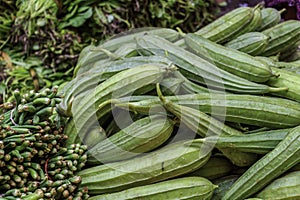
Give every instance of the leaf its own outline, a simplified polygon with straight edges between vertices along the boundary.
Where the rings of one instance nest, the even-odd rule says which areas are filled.
[[[67,24],[69,25],[67,26],[79,27],[83,24],[84,24],[85,21],[91,17],[93,13],[92,8],[88,7],[83,7],[78,10],[80,13],[79,13],[72,18],[71,18]],[[84,11],[82,12],[79,11]]]

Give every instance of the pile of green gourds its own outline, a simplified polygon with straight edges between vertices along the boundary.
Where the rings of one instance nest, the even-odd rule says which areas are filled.
[[[132,32],[109,40],[98,46],[89,46],[82,51],[75,70],[75,78],[62,88],[63,100],[57,107],[59,114],[69,117],[64,132],[69,138],[68,143],[83,143],[89,147],[86,168],[77,174],[82,177],[82,187],[87,187],[91,199],[203,199],[242,200],[247,198],[262,199],[300,199],[300,168],[300,71],[298,46],[300,42],[300,22],[295,20],[281,21],[281,11],[259,5],[252,8],[248,7],[237,8],[194,33],[179,33],[171,29],[161,28]]]
[[[300,22],[295,20],[281,21],[281,11],[259,5],[254,7],[241,7],[230,12],[204,27],[193,33],[182,33],[166,28],[139,29],[110,39],[98,46],[87,46],[81,53],[74,72],[74,78],[58,90],[63,99],[53,98],[46,108],[54,112],[53,105],[59,117],[66,119],[63,134],[56,134],[63,138],[65,134],[68,138],[65,142],[67,147],[81,146],[81,150],[66,150],[70,153],[60,155],[61,150],[57,147],[54,155],[40,164],[48,167],[45,176],[51,177],[58,181],[65,181],[74,176],[80,178],[77,193],[73,194],[66,185],[65,188],[50,186],[54,191],[55,195],[42,187],[34,193],[28,195],[38,194],[42,189],[45,198],[54,195],[54,199],[87,196],[92,200],[105,199],[211,199],[215,200],[274,199],[300,199],[300,56],[298,47],[300,43]],[[2,128],[5,132],[14,131],[17,123],[28,121],[26,112],[33,113],[32,122],[42,123],[41,112],[32,101],[32,108],[21,101],[15,110],[11,104],[4,104],[6,111],[3,115],[2,123],[10,125]],[[73,161],[74,170],[64,168],[63,160]],[[3,198],[9,195],[17,196],[10,190]]]

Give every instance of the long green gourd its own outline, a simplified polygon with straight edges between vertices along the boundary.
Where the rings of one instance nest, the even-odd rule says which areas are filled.
[[[168,101],[162,94],[159,87],[159,84],[157,84],[157,92],[165,108],[170,112],[176,116],[183,123],[190,129],[194,132],[198,134],[202,137],[212,136],[233,135],[242,135],[243,133],[226,125],[220,121],[217,120],[196,109],[183,106],[177,104],[171,101]],[[238,166],[248,166],[252,164],[256,161],[256,154],[248,153],[241,152],[234,149],[220,148],[219,150],[229,159],[230,159],[232,163]]]
[[[198,84],[194,83],[181,74],[179,71],[175,71],[177,72],[174,72],[174,76],[183,81],[181,85],[180,94],[183,93],[188,94],[203,93],[218,92],[215,90],[209,89],[205,87]]]
[[[106,49],[98,49],[99,52],[103,53],[103,57],[102,59],[100,55],[98,58],[98,60],[96,60],[93,62],[89,62],[83,66],[77,65],[76,66],[74,70],[74,77],[80,76],[81,75],[93,69],[95,65],[108,65],[113,62],[115,61],[122,60],[131,56],[135,56],[137,53],[136,48],[136,44],[134,43],[127,43],[123,45],[125,46],[129,46],[129,50],[121,52],[118,50],[123,48],[123,46],[122,46],[114,52],[112,52]],[[132,44],[133,45],[135,46],[133,50],[132,48]],[[136,52],[136,54],[135,54],[131,52]],[[80,61],[76,62],[79,63]]]
[[[288,20],[278,24],[275,26],[265,30],[262,33],[270,37],[268,45],[265,49],[263,53],[260,55],[266,56],[270,56],[287,51],[288,50],[300,41],[300,22],[296,20]]]
[[[136,113],[128,112],[127,110],[117,109],[119,108],[114,108],[112,111],[113,120],[111,120],[108,124],[107,123],[105,128],[106,134],[106,136],[109,137],[116,133],[132,124],[133,122],[143,118],[144,116],[140,114]]]
[[[279,11],[274,8],[265,8],[261,9],[261,15],[262,21],[261,19],[261,24],[256,30],[258,31],[262,31],[266,29],[270,28],[280,23],[281,19],[281,13],[285,11],[285,9]]]
[[[89,200],[121,200],[119,199],[126,200],[139,199],[148,200],[161,199],[165,200],[184,199],[199,200],[199,199],[203,200],[207,200],[211,199],[213,192],[217,186],[212,184],[209,180],[201,177],[184,177],[160,182],[143,186],[140,186],[125,190],[115,193],[106,194],[90,197]]]
[[[256,126],[274,128],[272,129],[281,128],[293,127],[299,125],[300,125],[300,103],[281,98],[262,96],[231,94],[223,94],[219,93],[213,94],[204,94],[193,94],[170,96],[165,96],[166,101],[171,101],[177,104],[193,108],[210,115],[216,118],[223,119],[230,122],[241,123]],[[127,101],[115,100],[115,106],[120,108],[127,109],[131,111],[143,114],[148,114],[150,110],[159,110],[162,105],[158,97],[152,96],[147,99],[139,101]]]
[[[140,46],[142,53],[153,54],[167,57],[170,60],[179,67],[179,71],[190,80],[191,80],[203,85],[207,85],[209,89],[213,89],[226,90],[238,93],[259,94],[278,91],[287,90],[287,88],[275,88],[269,87],[265,85],[252,82],[245,79],[232,74],[221,69],[196,55],[181,48],[162,38],[155,36],[146,35],[137,39],[138,45]]]
[[[279,73],[281,75],[278,77],[274,77],[270,79],[267,83],[269,85],[275,87],[286,87],[289,89],[286,91],[282,91],[277,93],[271,93],[274,95],[279,96],[290,99],[300,102],[300,86],[299,88],[300,82],[300,74],[298,74],[292,71],[288,71],[283,69],[279,69],[274,67],[272,67],[272,69],[275,73]]]
[[[84,138],[81,138],[81,136],[79,136],[78,131],[75,125],[73,118],[69,118],[64,129],[64,134],[68,136],[68,140],[67,138],[66,143],[67,145],[76,144],[80,144],[83,142],[89,146],[93,146],[94,145],[100,141],[104,140],[106,137],[106,133],[104,129],[99,125],[97,130],[88,134],[87,137],[90,135],[91,140],[87,141],[87,138],[84,142]],[[109,108],[108,111],[110,110]],[[90,142],[91,141],[93,142]]]
[[[255,23],[253,22],[254,12],[255,8],[245,7],[241,7],[236,9],[235,9],[220,17],[204,27],[195,32],[195,34],[200,35],[214,42],[219,43],[224,43],[233,39],[243,34],[242,31],[244,29],[248,30],[250,28],[255,26],[248,26],[252,23],[250,22]],[[177,40],[174,44],[181,47],[185,47],[185,44],[184,39]]]
[[[132,43],[128,43],[120,46],[114,53],[115,54],[122,58],[126,58],[135,57],[139,55],[136,47],[136,43],[134,42],[130,42]]]
[[[202,37],[198,35],[189,33],[185,35],[185,41],[188,47],[192,49],[192,51],[196,52],[199,56],[209,61],[224,70],[253,82],[266,82],[270,77],[275,76],[272,72],[269,66],[254,57],[242,52],[217,44]]]
[[[162,57],[156,56],[151,56],[145,57],[139,56],[137,57],[127,58],[123,60],[114,61],[105,65],[100,65],[89,71],[76,77],[66,85],[64,87],[61,92],[64,97],[62,102],[60,103],[58,107],[64,115],[71,116],[70,109],[72,102],[72,97],[74,97],[81,94],[81,93],[96,87],[99,84],[117,73],[126,69],[132,68],[150,63],[157,64],[157,66],[161,66],[164,67],[170,63],[167,59]]]
[[[222,43],[230,40],[240,35],[242,30],[250,23],[253,17],[254,13],[254,8],[246,7],[242,7],[233,10],[230,12],[217,19],[213,22],[207,25],[199,30],[195,32],[195,34],[200,35],[210,40],[218,43]]]
[[[273,150],[287,135],[288,133],[291,129],[280,129],[276,130],[272,130],[259,132],[255,133],[240,135],[225,136],[215,137],[217,136],[207,137],[202,139],[198,139],[205,143],[210,143],[215,144],[216,147],[221,148],[229,148],[238,150],[244,152],[260,154],[266,154]]]
[[[279,200],[283,199],[288,200],[295,200],[300,198],[300,171],[294,171],[296,172],[291,172],[277,179],[272,182],[266,187],[255,196],[257,197],[266,200]]]
[[[138,29],[131,31],[133,32],[128,32],[118,36],[119,37],[114,37],[108,40],[102,44],[98,46],[88,46],[82,50],[79,56],[77,64],[74,73],[76,76],[76,72],[80,70],[80,72],[85,71],[84,66],[92,65],[96,62],[103,59],[107,59],[108,58],[107,54],[102,50],[104,50],[112,52],[116,51],[119,47],[125,44],[134,42],[135,38],[135,37],[140,36],[146,34],[152,34],[157,35],[171,41],[177,40],[180,34],[176,31],[171,29],[165,28],[140,28],[142,29]]]
[[[210,157],[212,148],[204,144],[198,144],[191,145],[194,140],[186,140],[182,141],[179,141],[175,143],[169,144],[158,150],[156,150],[145,155],[127,160],[88,168],[79,172],[78,175],[82,177],[81,187],[88,187],[89,194],[95,194],[93,195],[116,192],[138,186],[142,186],[180,176],[196,170],[205,164]]]
[[[173,130],[174,123],[170,120],[164,116],[156,115],[152,115],[136,121],[127,127],[121,130],[110,137],[98,143],[90,149],[89,149],[88,153],[90,156],[87,161],[90,164],[94,164],[105,163],[123,160],[140,155],[142,153],[150,151],[158,147],[165,142],[170,137]]]
[[[115,52],[111,52],[105,49],[101,49],[102,52],[103,50],[106,55],[107,53],[107,58],[105,59],[98,59],[100,60],[87,64],[89,65],[84,65],[84,67],[76,68],[74,70],[74,75],[77,75],[73,78],[75,78],[84,74],[90,71],[95,71],[107,66],[112,65],[116,62],[119,61],[120,64],[121,62],[121,61],[129,59],[127,58],[132,58],[139,57],[135,41],[130,43],[128,43],[124,44],[118,48]]]
[[[261,9],[262,11],[262,6],[261,4],[257,4],[256,6],[252,8],[253,16],[251,20],[243,29],[239,31],[238,36],[239,36],[246,33],[254,31],[262,24],[262,16]]]
[[[139,89],[144,89],[145,87],[145,93],[152,89],[149,85],[154,84],[162,80],[163,77],[167,70],[153,64],[148,64],[125,70],[118,73],[97,86],[93,91],[87,94],[80,95],[76,97],[73,101],[72,106],[72,116],[75,123],[74,123],[78,132],[79,136],[84,142],[86,139],[91,139],[94,137],[92,136],[87,137],[87,135],[92,132],[96,135],[99,127],[98,119],[107,114],[103,109],[99,110],[98,106],[106,100],[108,100],[114,97],[121,97],[132,93]],[[140,94],[144,93],[140,90]]]
[[[222,199],[223,200],[241,200],[249,197],[259,191],[266,186],[273,180],[281,175],[292,167],[300,162],[300,125],[291,130],[288,134],[274,149],[259,160],[250,167],[232,186]]]
[[[225,44],[223,45],[226,47],[238,50],[239,51],[246,53],[253,56],[260,55],[264,50],[267,47],[269,38],[264,34],[260,32],[248,32],[232,40]]]

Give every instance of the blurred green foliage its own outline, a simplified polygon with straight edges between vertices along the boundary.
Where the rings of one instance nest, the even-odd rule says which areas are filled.
[[[21,91],[27,91],[31,89],[37,90],[46,87],[51,87],[54,85],[59,85],[71,79],[73,70],[79,54],[84,47],[90,44],[97,44],[111,36],[133,28],[144,27],[161,27],[178,28],[184,32],[193,32],[214,19],[218,13],[219,10],[214,0],[191,0],[187,1],[179,0],[157,0],[153,1],[145,0],[107,0],[103,1],[97,0],[0,0],[0,7],[0,103],[7,100],[12,96],[10,92],[18,88]]]

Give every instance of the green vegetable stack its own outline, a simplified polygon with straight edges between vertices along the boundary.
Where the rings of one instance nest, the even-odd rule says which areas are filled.
[[[296,55],[300,39],[300,22],[293,20],[280,22],[280,11],[263,7],[259,5],[253,8],[245,7],[236,9],[197,31],[193,33],[180,34],[170,29],[163,28],[143,30],[111,39],[98,46],[89,46],[82,51],[76,67],[74,79],[64,86],[61,93],[64,97],[57,109],[60,114],[69,118],[63,133],[69,136],[69,143],[83,143],[89,148],[86,168],[77,174],[82,177],[82,187],[86,187],[92,199],[203,199],[242,200],[248,198],[277,199],[300,199],[299,181],[291,178],[293,174],[297,175],[300,163],[300,88],[299,61]],[[287,171],[295,171],[290,174],[286,175]]]
[[[56,113],[55,109],[56,105],[61,101],[61,97],[57,95],[57,88],[46,89],[37,93],[32,91],[21,96],[18,90],[13,93],[16,100],[15,104],[11,103],[7,103],[0,105],[3,113],[0,117],[1,121],[0,136],[1,140],[0,145],[0,168],[1,173],[0,177],[1,186],[0,191],[1,195],[1,199],[38,199],[42,198],[53,199],[65,199],[69,198],[86,199],[87,195],[86,190],[79,190],[78,187],[81,182],[81,178],[75,174],[84,166],[87,159],[86,151],[87,147],[79,144],[65,145],[66,135],[62,134],[64,120]]]
[[[17,105],[3,104],[4,113],[2,121],[3,143],[3,168],[5,173],[0,176],[5,187],[3,198],[21,197],[25,199],[53,198],[58,199],[107,199],[212,199],[216,200],[273,199],[300,199],[299,169],[300,163],[300,71],[298,46],[300,42],[300,22],[293,20],[280,22],[281,11],[266,9],[259,5],[252,8],[248,7],[237,8],[195,32],[183,34],[167,28],[150,28],[137,30],[111,39],[98,46],[91,45],[82,50],[74,72],[74,78],[58,91],[62,98],[56,97],[55,91],[28,94],[22,98],[15,93]],[[46,129],[42,124],[46,120],[57,128],[48,125],[54,134],[45,138]],[[36,153],[28,162],[23,154],[30,149]],[[21,172],[7,158],[7,154],[17,164],[23,159]],[[27,183],[18,182],[23,174],[28,169]],[[32,189],[31,183],[39,181],[38,187]],[[32,176],[29,169],[36,170],[36,176]],[[43,156],[36,164],[34,157]],[[22,144],[18,146],[16,140],[21,138]],[[60,125],[65,126],[61,134]],[[41,170],[35,164],[45,169]],[[17,173],[12,173],[13,167]]]

